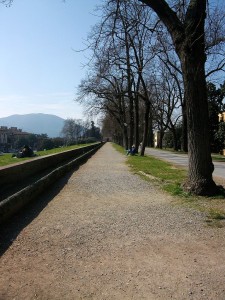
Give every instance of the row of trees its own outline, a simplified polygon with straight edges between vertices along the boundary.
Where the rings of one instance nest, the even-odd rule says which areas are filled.
[[[224,112],[225,110],[224,97],[225,99],[225,82],[218,87],[212,83],[207,83],[207,90],[209,109],[209,118],[210,122],[209,125],[210,147],[212,153],[217,153],[221,152],[221,150],[225,148],[225,125],[224,121],[220,122],[218,117],[219,113]],[[164,136],[159,142],[158,147],[160,148],[165,147],[172,148],[176,151],[181,149],[182,143],[182,119],[181,117],[172,131],[169,127],[159,135]],[[157,129],[157,121],[156,124]]]
[[[42,150],[47,149],[47,150],[63,146],[67,146],[76,144],[96,142],[102,140],[102,138],[99,127],[96,127],[94,121],[88,122],[90,121],[83,121],[79,119],[66,119],[60,135],[61,136],[53,138],[49,138],[47,134],[31,134],[26,137],[22,137],[16,140],[16,141],[11,137],[8,138],[8,148],[12,147],[16,149],[20,149],[26,144],[38,151]]]
[[[82,81],[79,87],[79,94],[77,100],[83,104],[94,114],[102,113],[103,123],[103,130],[110,129],[112,135],[127,148],[131,148],[132,144],[137,148],[142,141],[141,155],[144,155],[145,147],[148,144],[152,145],[152,134],[154,129],[160,131],[161,145],[164,133],[168,130],[172,133],[175,146],[177,148],[177,128],[181,126],[182,134],[181,148],[185,151],[189,150],[189,175],[185,187],[189,191],[198,194],[215,193],[216,187],[212,179],[213,168],[210,151],[209,114],[206,79],[212,81],[219,78],[217,75],[224,70],[225,61],[224,50],[224,43],[225,15],[219,6],[209,7],[206,0],[141,1],[131,0],[106,0],[101,9],[102,19],[93,29],[88,38],[91,55],[91,59],[88,64],[89,70],[87,76]]]
[[[92,58],[89,63],[90,71],[87,77],[81,82],[78,100],[84,103],[94,113],[103,112],[106,122],[111,118],[117,123],[116,134],[122,136],[125,147],[130,147],[134,142],[137,149],[141,139],[142,143],[141,155],[143,155],[147,142],[151,137],[153,126],[153,117],[158,121],[158,129],[163,133],[167,127],[176,135],[176,124],[182,119],[182,148],[189,151],[189,170],[188,179],[185,185],[186,190],[203,195],[217,192],[217,188],[212,178],[213,167],[210,150],[209,117],[206,80],[210,78],[215,79],[215,72],[224,71],[225,60],[224,53],[224,12],[214,3],[217,1],[201,0],[129,0],[106,0],[101,8],[102,14],[101,22],[94,29],[89,38],[90,40],[89,48],[92,52]],[[9,4],[13,1],[1,0],[1,3]]]
[[[66,120],[65,120],[63,128],[61,133],[64,139],[64,143],[67,145],[75,144],[80,143],[92,142],[101,141],[102,137],[100,132],[100,128],[95,126],[95,125],[94,121],[88,122],[90,121],[84,121],[80,119],[68,119]]]
[[[10,151],[11,148],[16,149],[20,149],[24,147],[24,145],[28,145],[33,148],[32,149],[40,151],[46,149],[50,149],[62,146],[64,143],[64,139],[60,137],[53,138],[49,138],[47,134],[29,134],[29,135],[18,138],[19,137],[15,138],[14,136],[9,136],[8,138],[8,142],[7,144],[3,144],[2,147],[3,151]]]

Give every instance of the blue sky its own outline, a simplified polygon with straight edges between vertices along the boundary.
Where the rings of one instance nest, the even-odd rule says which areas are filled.
[[[85,48],[85,40],[93,25],[99,20],[94,10],[97,5],[103,2],[99,0],[14,0],[12,6],[7,8],[0,3],[0,118],[14,114],[43,113],[54,114],[63,118],[83,118],[83,109],[74,100],[76,93],[77,87],[85,74],[85,69],[81,66],[87,61],[86,58],[87,53],[73,51],[73,49],[78,50]]]
[[[98,21],[94,8],[103,1],[99,0],[66,0],[65,2],[61,0],[14,0],[13,4],[9,9],[0,4],[0,39],[1,43],[0,52],[0,117],[5,117],[14,114],[43,113],[54,114],[63,118],[83,118],[83,109],[74,101],[77,87],[86,72],[82,66],[85,62],[87,53],[73,51],[73,49],[78,50],[85,48],[85,40],[93,25]]]

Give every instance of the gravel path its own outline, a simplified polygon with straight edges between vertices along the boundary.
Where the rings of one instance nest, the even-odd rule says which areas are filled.
[[[213,299],[225,300],[225,228],[212,228],[206,225],[204,215],[184,207],[175,205],[172,198],[130,172],[125,163],[126,157],[114,150],[111,144],[107,143],[84,165],[61,181],[44,196],[27,208],[26,212],[15,217],[11,222],[0,229],[0,248],[1,252],[0,277],[0,300],[19,299],[40,299],[44,300],[67,299],[148,299],[152,300],[163,299]]]

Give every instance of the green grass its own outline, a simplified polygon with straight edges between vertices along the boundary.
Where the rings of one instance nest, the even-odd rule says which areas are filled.
[[[123,154],[127,154],[126,153],[125,149],[117,144],[114,143],[112,144],[115,149],[119,152]]]
[[[172,165],[168,163],[150,156],[129,156],[128,158],[128,162],[131,166],[134,171],[141,171],[152,176],[156,177],[164,182],[170,182],[179,183],[184,179],[186,175],[186,171],[176,168]]]
[[[166,162],[155,158],[151,156],[128,156],[128,163],[133,171],[136,173],[140,172],[145,174],[148,179],[150,174],[150,178],[157,180],[157,182],[160,182],[162,188],[166,191],[173,195],[185,195],[184,191],[183,191],[181,186],[185,179],[187,175],[187,171],[173,166],[172,164]]]
[[[225,215],[223,211],[214,209],[210,209],[209,212],[209,218],[216,220],[225,220]]]
[[[4,166],[17,163],[22,161],[32,159],[30,158],[19,158],[21,159],[16,158],[12,158],[12,153],[7,153],[5,154],[0,156],[0,166]]]
[[[214,208],[210,208],[207,212],[208,212],[207,219],[205,220],[207,225],[211,227],[217,228],[221,228],[225,226],[224,225],[223,222],[220,222],[225,220],[225,211],[219,210]]]
[[[212,157],[213,162],[214,161],[225,162],[225,156],[218,154],[213,154],[211,155]]]
[[[136,155],[134,156],[127,156],[127,162],[131,168],[133,172],[138,173],[145,177],[146,177],[147,181],[151,177],[151,180],[156,180],[161,182],[163,189],[170,193],[174,195],[179,195],[184,193],[181,186],[187,175],[187,171],[180,168],[175,167],[171,164],[161,160],[155,158],[151,156],[140,156]],[[114,147],[120,152],[124,154],[126,153],[123,148],[115,144],[114,143]]]
[[[174,199],[174,203],[188,206],[194,209],[205,213],[207,217],[206,216],[206,221],[208,225],[216,227],[223,227],[223,223],[221,221],[225,221],[225,203],[224,196],[206,197],[197,197],[185,192],[182,188],[182,183],[186,180],[187,176],[187,171],[183,169],[175,167],[170,163],[164,161],[150,156],[146,156],[142,157],[137,155],[133,156],[127,156],[127,162],[133,172],[139,175],[144,179],[156,183],[161,188],[165,191],[174,196],[176,196]],[[117,150],[125,155],[126,153],[123,148],[117,145],[113,144]]]
[[[80,145],[76,145],[64,147],[56,148],[49,150],[38,151],[36,154],[39,156],[41,156],[53,154],[59,153],[61,152],[70,150],[78,148],[83,147],[90,145],[91,144],[78,144]]]
[[[37,156],[42,156],[59,153],[61,152],[70,150],[86,146],[91,145],[89,144],[78,144],[80,145],[76,145],[65,147],[55,148],[50,150],[40,151],[36,152]],[[0,166],[4,166],[13,164],[27,160],[30,160],[34,158],[14,158],[12,157],[12,153],[7,153],[1,156],[0,157]]]

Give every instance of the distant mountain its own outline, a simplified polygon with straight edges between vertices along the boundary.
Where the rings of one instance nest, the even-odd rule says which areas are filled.
[[[0,118],[0,126],[15,127],[22,130],[23,131],[36,134],[47,134],[49,138],[50,137],[56,137],[60,136],[61,131],[63,127],[64,123],[65,120],[62,118],[54,115],[39,113],[32,113],[34,114],[18,115],[17,114],[2,118]]]

